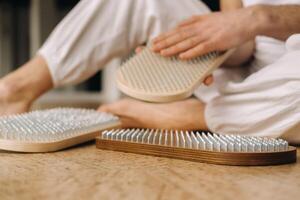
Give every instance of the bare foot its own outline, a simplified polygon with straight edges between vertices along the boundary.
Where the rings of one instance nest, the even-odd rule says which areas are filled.
[[[143,102],[131,99],[124,99],[114,103],[106,105],[101,106],[98,110],[104,112],[108,112],[116,115],[120,117],[123,127],[150,128],[172,129],[189,130],[208,130],[204,118],[204,104],[200,101],[196,99],[190,99],[176,102],[160,104],[151,103]]]
[[[0,81],[0,116],[14,114],[25,112],[26,112],[29,110],[30,106],[30,101],[25,97],[21,94],[19,94],[11,88],[6,86],[2,83]]]

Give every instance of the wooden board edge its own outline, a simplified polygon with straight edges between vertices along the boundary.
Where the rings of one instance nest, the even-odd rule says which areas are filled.
[[[148,155],[163,157],[173,158],[192,161],[199,162],[224,165],[243,166],[263,166],[285,164],[292,163],[296,162],[297,156],[297,152],[295,147],[289,147],[289,150],[280,152],[276,152],[244,153],[222,152],[205,151],[172,147],[157,145],[146,144],[108,140],[97,137],[96,140],[96,147],[100,149],[118,151]]]
[[[115,122],[104,124],[101,130],[76,136],[77,137],[69,138],[64,140],[53,142],[39,142],[41,143],[36,142],[32,143],[23,141],[19,141],[5,140],[0,139],[0,149],[3,150],[16,152],[37,153],[52,152],[57,151],[89,141],[93,140],[94,139],[98,136],[100,135],[101,131],[106,130],[117,128],[121,128],[121,124],[118,120],[117,122]]]

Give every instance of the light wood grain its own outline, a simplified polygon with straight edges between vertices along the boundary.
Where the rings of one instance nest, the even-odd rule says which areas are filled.
[[[93,143],[53,153],[38,154],[12,153],[0,151],[0,200],[13,199],[100,199],[209,199],[270,199],[274,200],[291,199],[298,199],[300,195],[300,173],[299,152],[298,148],[298,161],[294,164],[264,167],[236,167],[207,164],[164,158],[101,150],[97,149]]]

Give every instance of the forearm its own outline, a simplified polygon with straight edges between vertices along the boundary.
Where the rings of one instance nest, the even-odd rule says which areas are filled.
[[[234,0],[235,3],[226,0],[227,4],[222,4],[222,8],[228,9],[221,12],[214,12],[207,14],[192,17],[184,21],[172,30],[161,34],[152,41],[152,50],[164,56],[173,56],[178,55],[180,59],[187,60],[214,51],[223,51],[234,48],[238,48],[250,41],[253,41],[259,34],[284,40],[292,34],[300,31],[299,20],[299,6],[273,6],[259,5],[242,8],[236,6],[242,5]],[[245,59],[249,58],[253,52],[253,43],[251,48],[247,50]]]
[[[223,66],[230,67],[240,66],[242,64],[248,61],[252,56],[254,51],[255,45],[255,44],[254,40],[251,40],[244,44],[243,44],[236,48],[236,50],[232,56],[223,64]],[[221,0],[220,3],[221,11],[225,12],[228,11],[239,9],[240,9],[244,6],[243,5],[241,0]]]
[[[252,23],[248,25],[249,32],[253,32],[251,34],[252,39],[246,43],[238,47],[236,52],[229,58],[225,64],[227,66],[237,66],[244,63],[250,59],[253,53],[255,47],[254,38],[258,35],[262,35],[272,37],[281,40],[285,40],[292,34],[300,32],[300,6],[296,5],[284,5],[280,6],[264,5],[257,5],[244,8],[242,8],[247,16],[252,19]],[[234,10],[239,8],[239,1],[232,1],[222,0],[221,5],[222,11]]]
[[[300,33],[300,5],[283,5],[279,6],[261,5],[257,5],[245,9],[251,9],[251,10],[256,18],[256,20],[252,20],[256,23],[255,28],[256,29],[255,34],[258,35],[262,35],[272,37],[281,40],[285,40],[291,35],[295,33]]]

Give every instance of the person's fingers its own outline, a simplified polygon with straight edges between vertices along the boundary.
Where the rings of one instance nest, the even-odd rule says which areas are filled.
[[[188,50],[187,51],[180,54],[179,57],[180,58],[185,60],[186,59],[191,59],[196,57],[199,56],[203,55],[215,50],[219,50],[218,49],[215,43],[215,42],[208,40],[210,41],[206,41],[199,44],[193,48]]]
[[[197,15],[195,16],[193,16],[185,20],[184,20],[177,25],[179,27],[183,27],[189,25],[190,25],[197,22],[202,18],[203,18],[203,16]]]
[[[167,38],[168,37],[169,37],[177,33],[178,31],[178,29],[174,29],[167,32],[163,33],[162,33],[156,37],[152,40],[152,45],[153,45]]]
[[[135,50],[136,55],[137,54],[141,53],[144,48],[144,46],[138,46]]]
[[[212,75],[210,75],[206,77],[203,82],[206,86],[208,86],[212,84],[214,80]]]
[[[164,39],[159,42],[155,44],[153,44],[152,49],[153,51],[158,52],[164,49],[181,42],[187,39],[188,38],[192,37],[196,34],[195,30],[190,28],[188,30],[187,28],[185,29],[179,30],[177,33]]]
[[[192,48],[196,46],[198,44],[203,40],[203,36],[199,35],[197,36],[191,37],[168,48],[164,49],[159,53],[164,56],[172,56],[187,50]]]

